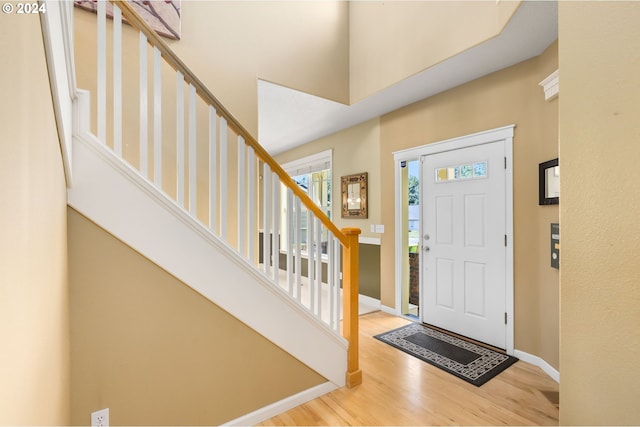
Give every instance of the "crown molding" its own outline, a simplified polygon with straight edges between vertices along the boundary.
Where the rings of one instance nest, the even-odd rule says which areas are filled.
[[[546,101],[550,101],[554,99],[559,96],[559,70],[556,70],[538,84],[543,88],[544,92]]]

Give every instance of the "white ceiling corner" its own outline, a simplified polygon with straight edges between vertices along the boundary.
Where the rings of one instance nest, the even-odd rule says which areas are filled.
[[[350,106],[264,81],[258,80],[258,104],[259,142],[273,155],[350,127],[486,75],[539,55],[558,37],[557,2],[528,0],[521,5],[500,35],[409,78],[402,81]]]

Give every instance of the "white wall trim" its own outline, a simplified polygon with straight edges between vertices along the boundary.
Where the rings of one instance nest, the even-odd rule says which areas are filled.
[[[367,295],[359,294],[359,300],[360,302],[378,309],[381,309],[381,301],[378,299],[368,296]]]
[[[381,304],[380,309],[382,312],[393,315],[398,316],[400,315],[399,310],[395,309],[397,308],[386,306]]]
[[[309,313],[301,304],[291,298],[274,282],[252,267],[233,249],[216,237],[203,225],[192,218],[167,196],[156,189],[128,164],[119,160],[110,150],[91,135],[74,136],[74,186],[68,190],[68,204],[119,239],[213,302],[230,313],[338,386],[345,383],[347,341]]]
[[[547,77],[538,84],[543,88],[545,96],[545,101],[550,101],[554,99],[559,96],[559,70],[557,69]]]
[[[360,235],[359,238],[359,243],[363,244],[376,245],[381,245],[381,238],[379,237],[365,237]]]
[[[394,152],[395,176],[395,305],[394,314],[400,315],[402,296],[402,250],[404,243],[401,232],[402,228],[401,215],[402,211],[401,180],[402,175],[400,161],[414,160],[426,155],[456,150],[499,141],[505,141],[505,154],[507,158],[506,193],[506,232],[508,241],[506,258],[506,304],[505,308],[509,321],[506,327],[505,345],[507,354],[513,354],[514,348],[514,286],[514,261],[513,252],[514,248],[513,217],[513,139],[515,124],[432,143],[400,151]]]
[[[303,391],[299,393],[240,417],[222,424],[232,426],[245,426],[254,425],[280,414],[337,389],[335,385],[330,382],[327,382]]]
[[[332,168],[332,154],[333,150],[330,149],[291,161],[282,165],[282,167],[289,175],[294,176]]]
[[[513,356],[518,358],[523,361],[539,367],[556,382],[560,384],[560,375],[559,371],[554,368],[548,363],[543,359],[539,357],[520,350],[514,350]]]
[[[445,140],[427,144],[420,146],[394,152],[394,160],[397,161],[419,159],[421,156],[464,148],[486,143],[498,141],[513,137],[514,133],[515,124],[475,133],[464,136],[452,138]]]
[[[394,253],[395,298],[393,313],[391,314],[401,315],[402,307],[403,255],[403,249],[405,245],[402,233],[403,228],[402,219],[402,199],[402,172],[401,161],[414,159],[414,157],[404,158],[398,158],[394,152],[394,168],[395,180],[394,184],[395,188],[394,195],[395,200],[394,225],[395,232]]]
[[[73,3],[69,1],[65,2],[47,0],[43,3],[46,8],[46,13],[40,14],[44,45],[55,116],[67,188],[72,185],[72,146],[74,110],[74,103],[77,95],[75,72],[73,30]]]

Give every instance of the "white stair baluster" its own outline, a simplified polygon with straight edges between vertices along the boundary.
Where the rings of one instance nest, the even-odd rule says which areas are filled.
[[[272,173],[273,181],[272,187],[273,203],[272,207],[273,215],[272,260],[273,266],[273,278],[276,283],[279,283],[279,266],[280,244],[280,182],[277,174]]]
[[[178,71],[176,74],[176,129],[176,169],[177,173],[176,186],[176,201],[181,208],[184,208],[184,189],[185,185],[184,156],[184,90],[184,78],[182,73]]]
[[[316,291],[315,270],[315,261],[314,257],[315,237],[314,229],[315,219],[311,210],[307,210],[307,244],[308,274],[309,290],[308,288],[309,296],[309,308],[312,313],[315,313],[315,295]]]
[[[106,144],[106,97],[107,77],[106,54],[106,0],[98,0],[97,3],[97,136],[101,143]]]
[[[315,229],[316,233],[315,246],[315,257],[317,292],[317,314],[318,318],[322,319],[322,254],[321,256],[322,248],[322,224],[319,218],[316,218],[316,222]]]
[[[209,111],[209,229],[216,235],[217,219],[217,139],[217,119],[216,110],[210,105],[208,109]]]
[[[270,276],[270,244],[271,222],[270,213],[271,215],[271,171],[268,164],[264,162],[263,167],[263,224],[263,268],[265,275]]]
[[[189,212],[193,218],[197,218],[197,169],[196,162],[197,158],[196,135],[197,137],[196,128],[196,88],[191,83],[189,86]]]
[[[341,261],[341,245],[338,239],[334,237],[334,257],[333,261],[334,265],[334,281],[335,285],[334,288],[335,312],[334,316],[336,320],[335,329],[338,332],[340,332],[340,324],[342,303],[341,296]]]
[[[140,55],[139,70],[139,84],[140,88],[139,99],[139,117],[140,121],[139,138],[139,166],[141,174],[146,178],[149,176],[148,163],[148,89],[147,38],[141,31],[139,34],[139,51]]]
[[[237,160],[238,164],[237,179],[237,238],[238,240],[237,245],[238,251],[241,256],[245,257],[245,232],[246,226],[245,219],[247,214],[245,209],[246,191],[246,187],[245,183],[246,173],[245,141],[242,136],[238,136],[237,145]]]
[[[295,199],[295,270],[296,296],[299,302],[301,301],[302,286],[301,267],[301,249],[302,233],[301,229],[302,219],[302,213],[301,202],[300,198],[296,196]]]
[[[253,264],[255,259],[256,223],[256,162],[254,149],[250,146],[248,146],[248,193],[248,206],[247,210],[248,220],[248,260]]]
[[[219,125],[220,129],[219,150],[220,148],[219,159],[219,183],[220,189],[219,198],[220,220],[220,236],[226,243],[227,239],[227,202],[227,186],[228,181],[227,170],[227,160],[228,162],[227,147],[228,142],[227,139],[228,131],[227,120],[221,116]]]
[[[161,53],[155,46],[153,50],[154,54],[154,124],[154,164],[153,173],[155,186],[162,191],[162,80],[161,57]]]
[[[123,158],[122,133],[122,16],[121,11],[114,3],[113,6],[113,128],[114,150],[118,157]]]
[[[293,254],[294,232],[294,223],[293,200],[293,191],[288,187],[286,192],[287,196],[286,205],[286,222],[287,226],[286,231],[287,238],[286,245],[286,258],[287,286],[290,296],[294,297],[294,277]]]
[[[335,296],[334,287],[336,286],[334,278],[334,271],[335,267],[334,258],[334,239],[333,235],[330,231],[328,234],[327,249],[327,280],[328,288],[329,310],[329,321],[328,321],[330,328],[335,329],[336,320],[334,316],[335,304]]]

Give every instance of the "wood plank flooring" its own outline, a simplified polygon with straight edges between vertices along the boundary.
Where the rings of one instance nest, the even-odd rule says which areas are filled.
[[[538,367],[519,361],[481,387],[476,387],[443,371],[373,338],[374,335],[408,324],[408,320],[389,315],[382,312],[374,312],[360,317],[360,364],[363,371],[363,384],[352,389],[341,388],[272,418],[260,424],[265,426],[290,425],[558,425],[558,406],[548,396],[557,396],[558,384],[549,377]]]

